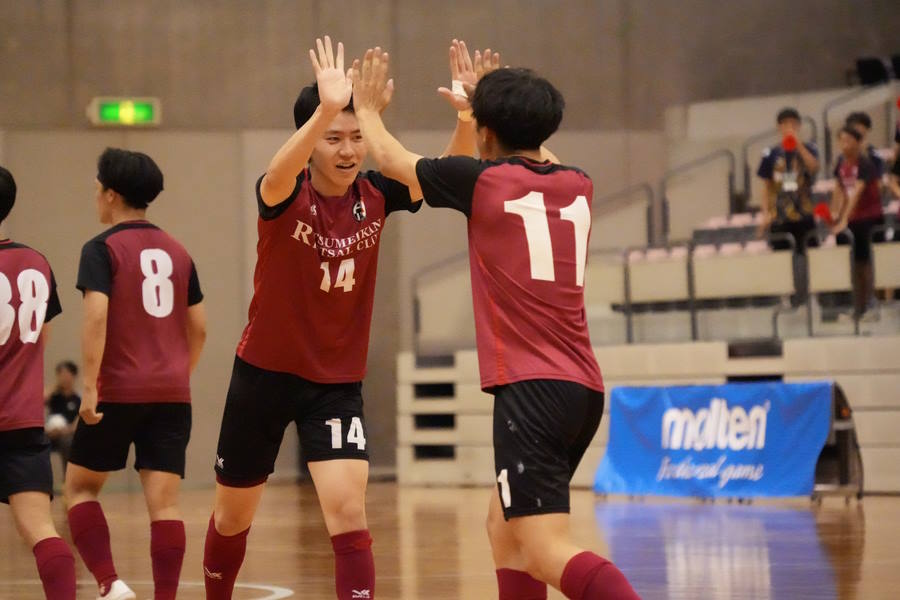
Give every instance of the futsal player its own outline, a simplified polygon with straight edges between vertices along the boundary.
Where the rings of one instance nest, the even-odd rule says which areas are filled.
[[[35,250],[7,239],[0,239],[0,502],[9,504],[18,532],[33,551],[46,598],[50,600],[74,600],[76,596],[74,557],[68,545],[59,537],[50,514],[50,504],[53,488],[49,441],[44,433],[43,378],[44,349],[50,321],[61,313],[54,275],[46,259]],[[14,205],[17,191],[13,175],[6,169],[0,166],[0,225],[6,219]]]
[[[309,54],[317,82],[302,89],[294,105],[295,132],[275,154],[255,187],[258,210],[258,254],[248,323],[238,344],[222,422],[215,465],[217,480],[214,508],[208,528],[203,562],[207,599],[230,599],[245,553],[248,534],[268,477],[272,472],[286,426],[296,421],[303,453],[316,489],[334,552],[336,595],[341,600],[375,597],[375,569],[365,508],[368,473],[368,446],[361,385],[365,372],[380,240],[387,217],[396,211],[417,211],[420,197],[411,197],[407,187],[376,172],[359,172],[367,154],[351,100],[352,83],[344,66],[344,48],[339,42],[336,53],[328,36]],[[391,86],[383,89],[388,103]]]
[[[568,537],[569,482],[598,427],[603,411],[603,382],[592,350],[585,317],[583,285],[591,216],[592,182],[582,171],[543,159],[542,143],[559,127],[564,107],[563,97],[550,83],[526,69],[499,69],[484,76],[475,89],[471,104],[477,128],[477,144],[482,160],[459,156],[428,160],[405,149],[385,128],[380,116],[387,87],[387,55],[369,49],[360,68],[353,68],[355,106],[364,141],[383,173],[406,184],[414,196],[423,195],[428,205],[457,209],[468,217],[469,250],[482,389],[494,395],[494,441],[497,488],[490,505],[488,524],[501,599],[546,599],[548,582],[570,598],[627,600],[638,597],[622,573],[612,563],[573,544]]]
[[[175,599],[185,547],[185,531],[178,505],[179,488],[185,471],[185,453],[191,431],[190,374],[197,363],[205,340],[206,317],[197,272],[189,254],[177,240],[145,219],[148,207],[163,189],[163,176],[155,162],[143,153],[109,148],[99,157],[96,181],[96,208],[100,222],[111,227],[83,245],[76,286],[83,292],[82,360],[83,394],[65,485],[72,540],[99,587],[99,599],[112,600],[135,598],[134,592],[118,577],[111,554],[109,529],[98,498],[109,473],[125,468],[130,445],[135,445],[135,469],[139,472],[151,523],[151,555],[155,600]]]

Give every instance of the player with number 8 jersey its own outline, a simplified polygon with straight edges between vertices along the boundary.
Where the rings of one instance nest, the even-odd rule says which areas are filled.
[[[108,148],[98,159],[96,202],[100,222],[111,227],[83,245],[76,287],[84,294],[82,340],[84,391],[67,473],[65,489],[72,537],[83,560],[97,581],[100,598],[112,600],[135,598],[133,591],[117,577],[110,549],[110,535],[98,497],[109,473],[125,468],[130,446],[135,444],[135,468],[140,474],[150,516],[155,600],[175,599],[185,546],[185,532],[176,501],[185,469],[185,455],[191,431],[190,374],[196,365],[205,339],[205,315],[196,267],[186,249],[170,235],[145,219],[148,206],[163,189],[163,176],[155,162],[144,153]]]

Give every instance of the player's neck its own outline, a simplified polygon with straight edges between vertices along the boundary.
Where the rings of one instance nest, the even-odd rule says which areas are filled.
[[[113,210],[111,224],[115,226],[125,222],[134,221],[146,220],[146,209],[138,209],[124,208],[117,210]]]
[[[537,162],[542,162],[543,160],[540,149],[536,150],[520,150],[504,151],[500,152],[498,158],[505,158],[520,157]]]

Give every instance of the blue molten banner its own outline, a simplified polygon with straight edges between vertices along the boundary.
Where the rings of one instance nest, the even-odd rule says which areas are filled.
[[[807,495],[813,491],[816,462],[830,431],[832,404],[832,384],[827,382],[810,383],[758,383],[672,387],[616,387],[611,394],[609,442],[606,453],[596,475],[594,487],[597,492],[648,495],[714,497],[798,496]]]

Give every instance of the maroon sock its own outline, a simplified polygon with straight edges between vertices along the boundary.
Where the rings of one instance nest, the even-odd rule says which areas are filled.
[[[573,600],[641,600],[621,571],[611,562],[589,551],[585,551],[572,557],[567,564],[562,575],[560,587],[565,596]]]
[[[245,555],[247,539],[250,528],[231,536],[224,536],[215,529],[214,515],[210,519],[206,538],[203,563],[205,587],[207,600],[231,600],[235,582]]]
[[[118,579],[111,554],[109,529],[103,512],[99,503],[94,501],[79,504],[71,508],[68,513],[68,518],[72,537],[75,545],[86,566],[94,576],[100,588],[100,595],[105,594],[112,582]]]
[[[548,596],[547,585],[543,582],[537,580],[530,576],[527,572],[511,569],[504,568],[496,570],[499,592],[499,600],[546,600]]]
[[[331,538],[335,556],[335,575],[337,596],[338,600],[354,600],[375,598],[375,571],[374,560],[371,548],[372,539],[367,529],[339,534]]]
[[[175,600],[185,551],[186,541],[185,529],[183,521],[177,520],[162,520],[151,522],[151,552],[154,587],[154,600]]]
[[[75,559],[68,545],[58,536],[41,540],[33,548],[39,574],[47,600],[76,600]]]

